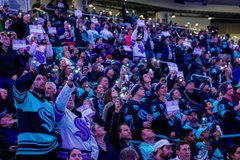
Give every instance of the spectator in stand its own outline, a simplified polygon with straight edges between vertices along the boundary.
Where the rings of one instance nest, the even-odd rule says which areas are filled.
[[[103,114],[103,109],[104,105],[103,101],[104,89],[102,85],[101,84],[97,84],[93,89],[94,93],[94,95],[90,100],[93,102],[94,106],[94,107],[96,111],[95,115],[93,117],[93,122],[97,123],[102,126],[104,126],[104,122],[102,118]]]
[[[233,79],[232,72],[232,71],[231,67],[229,67],[226,65],[228,67],[224,68],[224,70],[221,76],[223,76],[221,78],[221,82],[230,81]]]
[[[56,118],[54,112],[54,107],[50,106],[52,105],[44,99],[45,84],[45,80],[43,76],[46,72],[46,69],[44,65],[40,65],[37,71],[33,69],[28,73],[21,77],[17,79],[13,88],[14,95],[15,105],[19,114],[18,117],[19,127],[17,155],[17,159],[43,159],[41,158],[55,159],[56,155],[55,150],[59,146],[61,138],[56,126],[55,122]],[[43,148],[42,143],[46,143]],[[29,90],[31,86],[31,93]],[[34,152],[31,151],[34,150]]]
[[[107,66],[104,70],[104,74],[108,79],[109,83],[109,87],[113,87],[117,79],[116,74],[114,70],[111,66]]]
[[[78,97],[76,97],[79,102],[80,103],[77,103],[81,105],[86,98],[92,95],[89,94],[91,94],[90,92],[91,88],[89,86],[89,81],[87,77],[86,76],[82,76],[78,81],[78,85],[79,87],[77,89],[77,94],[76,96]]]
[[[210,133],[207,129],[207,127],[204,128],[200,127],[196,132],[196,137],[199,141],[196,143],[194,155],[195,159],[209,159],[214,158],[214,151],[220,147],[220,139],[221,133],[216,129],[212,137],[211,138]],[[219,154],[217,155],[218,159],[222,159],[224,158],[223,155],[219,155]]]
[[[180,136],[180,140],[184,141],[189,143],[191,151],[191,159],[194,159],[194,155],[195,143],[195,137],[192,131],[192,129],[182,129],[181,132]]]
[[[41,64],[46,64],[47,62],[47,60],[51,60],[53,57],[53,51],[52,46],[49,40],[49,38],[47,34],[45,34],[44,34],[42,39],[41,37],[43,36],[31,35],[30,35],[29,39],[31,44],[30,46],[29,53],[30,57],[31,55],[30,62],[30,66],[32,67],[39,66]]]
[[[0,158],[4,160],[8,160],[15,157],[16,150],[17,148],[17,143],[16,145],[17,139],[17,126],[16,124],[17,120],[12,118],[5,110],[4,112],[0,112]]]
[[[131,45],[133,49],[132,48],[133,56],[133,61],[137,61],[141,58],[146,59],[145,46],[148,36],[146,29],[146,26],[142,27],[139,27],[138,24],[136,25],[131,37]]]
[[[3,88],[7,89],[8,87],[8,96],[6,100],[3,99],[4,103],[0,104],[0,108],[3,107],[7,107],[9,112],[15,112],[15,108],[13,105],[13,95],[12,88],[14,81],[16,81],[17,78],[21,76],[23,72],[26,68],[26,64],[25,64],[20,60],[20,56],[14,51],[11,48],[11,40],[8,34],[4,32],[1,32],[0,37],[1,41],[0,58],[0,84],[6,86]],[[3,98],[5,97],[1,97],[1,99]]]
[[[67,152],[72,148],[77,147],[82,150],[82,154],[85,160],[89,160],[92,159],[97,160],[99,150],[98,152],[97,144],[92,134],[91,133],[89,125],[88,127],[89,122],[87,118],[83,117],[79,117],[79,113],[75,112],[74,96],[73,98],[72,93],[72,92],[74,88],[73,84],[74,80],[74,77],[72,73],[71,74],[66,85],[64,86],[55,102],[55,111],[57,116],[56,121],[60,131],[62,139],[62,142],[57,154],[58,158],[63,159],[67,158]]]
[[[166,101],[167,101],[166,97],[167,91],[167,86],[160,83],[158,83],[154,86],[154,90],[158,97],[158,98],[153,101],[150,106],[150,112],[152,116],[153,119],[152,126],[154,133],[159,134],[161,134],[171,138],[176,138],[179,134],[181,123],[177,117],[176,118],[177,112],[174,112],[170,114],[167,114]]]
[[[101,76],[98,81],[98,83],[102,85],[104,89],[105,92],[109,87],[109,78],[108,80],[107,76]],[[98,66],[98,68],[99,68],[99,67]]]
[[[67,158],[67,160],[83,160],[83,157],[80,149],[76,148],[71,149],[68,153]]]
[[[64,67],[63,66],[63,70],[62,68],[60,75],[59,76],[59,85],[65,84],[65,81],[68,77],[72,71],[72,70],[71,66],[67,65]]]
[[[61,42],[64,42],[63,38],[64,39],[65,38],[69,38],[74,37],[74,33],[72,29],[72,26],[66,21],[65,20],[63,27],[62,27],[57,31],[59,38]],[[65,45],[67,45],[66,43]],[[67,36],[69,37],[66,37]]]
[[[229,156],[228,154],[229,160],[236,160],[240,159],[240,145],[238,144],[234,144],[229,148],[228,152]]]
[[[55,102],[56,97],[57,89],[56,85],[52,82],[47,82],[45,85],[45,95],[47,100],[53,104],[54,100]]]
[[[127,148],[123,149],[120,153],[120,157],[119,155],[120,160],[138,160],[139,158],[139,156],[137,152],[133,149],[129,148]]]
[[[133,134],[137,136],[135,138],[139,139],[140,137],[140,131],[144,128],[150,128],[152,119],[150,113],[149,115],[149,110],[146,103],[140,101],[146,95],[142,86],[138,84],[134,84],[130,89],[130,92],[132,96],[132,99],[128,101],[124,107],[124,111],[125,119],[126,122],[130,127],[133,131]]]
[[[110,138],[111,138],[112,141],[115,137],[110,137],[108,137],[112,135],[111,134],[108,136],[106,130],[105,132],[104,128],[99,125],[93,125],[92,127],[92,131],[96,140],[96,141],[98,145],[99,153],[98,160],[117,160],[118,158],[118,154],[116,150],[113,146],[110,141]]]
[[[127,33],[125,36],[125,42],[127,46],[130,46],[131,44],[132,28],[128,28]]]
[[[147,160],[147,159],[151,152],[153,152],[153,149],[155,148],[153,148],[156,142],[154,140],[156,136],[154,132],[153,131],[153,130],[145,128],[146,129],[143,129],[141,133],[141,137],[143,141],[138,147],[139,147],[140,152],[143,159],[143,160]]]
[[[99,36],[98,32],[95,30],[95,25],[92,21],[90,24],[89,30],[87,30],[89,41],[89,43],[93,46],[95,46],[95,42],[96,40]]]
[[[173,151],[172,150],[172,145],[174,144],[169,143],[169,141],[165,139],[161,139],[163,140],[159,140],[154,146],[153,152],[150,154],[147,160],[167,160],[172,158]]]
[[[191,156],[191,152],[190,145],[188,142],[184,141],[180,141],[177,145],[176,150],[177,157],[171,160],[190,160]]]
[[[15,51],[11,50],[11,43],[12,43],[9,36],[4,32],[2,32],[0,36],[2,44],[1,46],[0,55],[0,64],[1,62],[0,71],[0,78],[1,78],[0,82],[6,82],[12,86],[13,82],[21,75],[25,67],[19,60],[20,59],[18,54]]]
[[[65,60],[67,65],[72,66],[74,66],[75,63],[71,60],[72,56],[69,50],[65,50],[67,51],[63,51],[63,54],[61,59],[64,59]]]
[[[220,119],[220,124],[223,134],[235,134],[240,132],[240,128],[239,117],[240,117],[238,113],[240,109],[240,103],[238,102],[234,102],[231,97],[233,94],[233,88],[230,82],[226,82],[222,83],[219,89],[223,95],[223,96],[219,101],[217,105],[217,111],[221,118]],[[234,139],[229,139],[229,141],[236,141],[236,143],[238,143],[240,142],[238,138]],[[228,146],[233,142],[229,142],[229,145],[226,141],[224,145]]]
[[[47,21],[45,27],[46,33],[48,34],[49,38],[50,41],[53,47],[57,47],[60,46],[59,38],[56,34],[58,33],[50,32],[49,27],[54,27],[51,21]]]
[[[67,10],[69,10],[69,6],[65,0],[57,0],[56,5],[57,9],[58,7],[59,12],[63,14],[64,15],[66,15]]]
[[[160,47],[161,45],[160,53],[162,53],[161,58],[162,61],[171,62],[173,61],[174,57],[172,50],[170,47],[170,38],[168,37],[162,36],[161,39],[161,43]]]
[[[82,47],[87,48],[85,47],[89,44],[89,40],[87,31],[83,29],[83,25],[82,22],[78,22],[78,20],[76,20],[76,28],[74,32],[75,34],[76,39],[75,44],[75,45],[79,47]]]
[[[147,60],[149,60],[149,59],[154,57],[154,51],[153,53],[154,45],[153,40],[152,40],[150,28],[147,28],[146,31],[148,35],[147,40],[145,46],[145,51]]]
[[[18,37],[21,39],[25,38],[24,39],[30,34],[29,25],[30,23],[31,25],[30,20],[30,15],[25,15],[23,16],[23,20],[24,21],[20,22],[20,26],[17,27],[20,27],[21,26],[20,30],[19,28]]]
[[[108,131],[110,130],[111,125],[112,115],[114,114],[115,106],[118,105],[122,106],[124,101],[119,98],[120,94],[117,90],[119,89],[117,88],[119,87],[115,86],[111,88],[110,88],[105,92],[104,97],[104,102],[103,117],[102,117],[105,123],[105,130]],[[123,123],[124,121],[123,114],[123,110],[121,106],[120,115],[120,123]]]
[[[202,112],[202,107],[203,109],[202,105],[204,102],[202,98],[199,94],[194,88],[195,88],[194,82],[191,80],[187,82],[186,81],[185,91],[183,93],[183,97],[187,103],[188,101],[189,103],[189,105],[196,110]]]
[[[15,114],[16,112],[15,106],[14,105],[12,100],[11,102],[11,98],[13,97],[10,97],[9,92],[9,90],[11,90],[8,85],[9,84],[4,83],[0,83],[0,112],[6,111],[10,114]]]
[[[209,101],[210,102],[214,102],[215,100],[210,91],[210,89],[209,85],[205,83],[201,83],[199,87],[200,91],[200,95],[204,101],[205,102]]]
[[[183,40],[180,38],[178,38],[177,43],[177,45],[175,49],[176,61],[176,63],[178,66],[179,71],[183,71],[184,65],[184,63],[183,63],[185,59],[184,60],[185,56],[185,52],[186,52],[184,47],[183,44]],[[186,49],[187,51],[187,48]]]
[[[185,129],[192,129],[193,134],[195,135],[196,131],[201,127],[201,124],[197,121],[199,120],[198,118],[197,111],[193,109],[189,109],[187,113],[187,118],[188,122],[182,127]]]
[[[184,113],[189,109],[191,108],[187,102],[186,104],[186,102],[181,96],[181,94],[178,89],[173,89],[172,91],[171,89],[170,96],[171,100],[177,100],[179,102],[179,106],[183,113]]]
[[[151,80],[152,82],[151,78],[148,73],[142,73],[144,74],[140,75],[140,81],[143,86],[143,87],[145,91],[146,99],[144,101],[148,104],[150,104],[153,99],[154,96],[152,94],[152,90],[151,83],[152,85]]]
[[[109,41],[107,40],[111,40],[113,38],[113,34],[112,33],[109,29],[109,24],[105,23],[103,25],[103,29],[100,33],[100,35],[103,39],[103,40],[105,43]]]
[[[160,60],[162,55],[161,50],[161,44],[160,46],[161,42],[161,37],[159,33],[159,32],[156,31],[155,34],[154,41],[153,39],[154,45],[154,50],[155,56],[157,60]]]

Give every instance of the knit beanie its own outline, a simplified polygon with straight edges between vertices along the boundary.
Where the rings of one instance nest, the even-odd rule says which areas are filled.
[[[141,86],[138,84],[134,84],[134,85],[130,87],[130,92],[132,96],[134,96]]]

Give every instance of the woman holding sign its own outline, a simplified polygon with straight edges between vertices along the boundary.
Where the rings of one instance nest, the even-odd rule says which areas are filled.
[[[154,90],[158,98],[153,101],[150,106],[150,112],[152,115],[153,120],[152,125],[152,126],[154,133],[159,134],[172,138],[176,138],[176,137],[178,134],[181,126],[181,122],[176,118],[176,111],[169,113],[168,112],[166,104],[167,100],[166,99],[167,90],[167,86],[160,83],[157,83],[154,88]]]

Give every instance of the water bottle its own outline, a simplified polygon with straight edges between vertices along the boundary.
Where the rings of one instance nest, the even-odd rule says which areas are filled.
[[[220,135],[223,135],[221,128],[219,125],[216,125],[216,129],[219,133],[220,131]]]

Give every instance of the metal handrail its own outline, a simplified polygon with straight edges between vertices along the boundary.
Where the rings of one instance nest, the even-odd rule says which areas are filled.
[[[191,76],[191,80],[193,80],[193,77],[199,77],[209,79],[210,87],[212,87],[212,81],[211,77],[207,76],[205,76],[197,74],[192,74]]]
[[[220,139],[227,138],[231,138],[240,137],[240,134],[224,134],[226,135],[222,135],[221,134]]]

